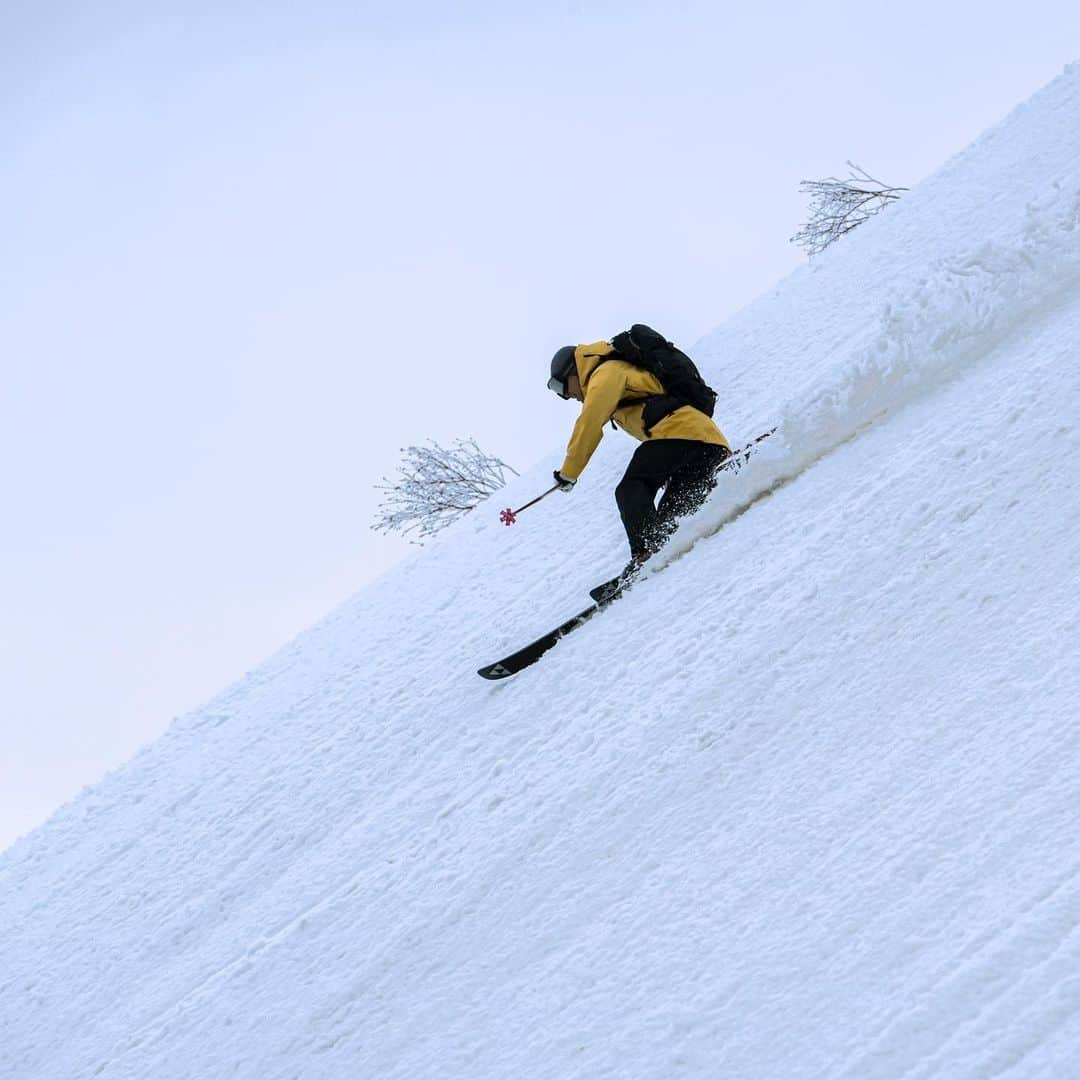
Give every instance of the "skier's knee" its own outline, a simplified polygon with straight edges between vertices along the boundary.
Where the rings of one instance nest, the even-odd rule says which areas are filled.
[[[624,477],[617,485],[614,492],[616,503],[621,512],[635,504],[638,489],[641,485],[629,477]]]

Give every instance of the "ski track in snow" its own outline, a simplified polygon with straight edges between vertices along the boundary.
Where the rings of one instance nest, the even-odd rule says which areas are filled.
[[[621,532],[610,493],[632,447],[609,436],[573,495],[548,499],[510,531],[498,524],[496,506],[522,501],[544,485],[559,451],[436,542],[367,589],[0,857],[0,1075],[22,1078],[318,1077],[1063,1077],[1080,1075],[1080,804],[1078,495],[1080,293],[1080,69],[1076,65],[903,199],[718,329],[694,352],[721,395],[717,417],[736,447],[776,422],[780,428],[678,533],[654,573],[530,669],[503,684],[484,684],[472,672],[582,608],[586,590],[621,566]]]

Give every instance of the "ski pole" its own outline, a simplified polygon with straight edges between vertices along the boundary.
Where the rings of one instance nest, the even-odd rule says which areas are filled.
[[[509,508],[504,509],[500,513],[500,521],[504,524],[508,526],[512,525],[516,523],[516,516],[525,509],[535,504],[559,488],[559,484],[555,484],[551,488],[516,510]]]

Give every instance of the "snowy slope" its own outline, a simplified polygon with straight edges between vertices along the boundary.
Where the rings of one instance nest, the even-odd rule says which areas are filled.
[[[906,198],[718,329],[695,352],[722,393],[717,416],[734,443],[780,422],[766,449],[677,534],[666,567],[513,681],[487,685],[472,672],[582,606],[585,590],[622,564],[621,536],[610,492],[632,446],[610,437],[571,497],[552,496],[507,531],[495,511],[542,488],[560,450],[428,550],[366,590],[0,858],[0,1075],[15,1077],[1019,1077],[1080,1077],[1080,779],[1078,574],[1080,407],[1080,66],[1073,67]]]

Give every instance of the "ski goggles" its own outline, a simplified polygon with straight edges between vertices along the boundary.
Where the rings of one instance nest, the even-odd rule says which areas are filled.
[[[547,384],[548,388],[564,399],[570,398],[567,392],[566,380],[555,377],[551,377]]]

